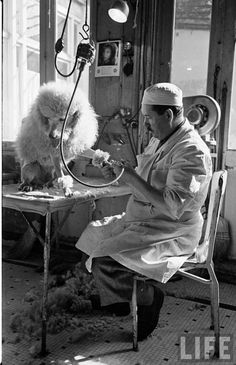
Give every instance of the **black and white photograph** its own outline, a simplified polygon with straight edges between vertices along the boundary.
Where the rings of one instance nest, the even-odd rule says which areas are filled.
[[[98,42],[97,44],[97,48],[95,77],[112,76],[119,76],[120,74],[120,70],[121,48],[121,41],[117,40],[119,41],[110,41]]]
[[[1,268],[0,365],[236,365],[236,41],[236,0],[0,0],[0,52],[1,192]]]

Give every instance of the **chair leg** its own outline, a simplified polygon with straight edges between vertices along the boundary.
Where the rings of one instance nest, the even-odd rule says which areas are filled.
[[[137,311],[137,280],[135,277],[133,280],[133,284],[132,301],[132,308],[133,326],[133,349],[134,351],[138,351],[138,339],[137,337],[138,333],[137,324],[138,320]]]
[[[211,278],[211,286],[210,284],[211,290],[211,327],[214,331],[215,335],[215,356],[219,358],[219,339],[220,335],[219,320],[219,284],[214,271],[213,264],[210,264],[209,270],[208,271]]]

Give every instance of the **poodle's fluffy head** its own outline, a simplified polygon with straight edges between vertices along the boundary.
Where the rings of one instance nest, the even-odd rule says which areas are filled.
[[[39,90],[38,96],[36,100],[37,105],[40,112],[43,116],[49,119],[57,118],[59,119],[65,117],[66,112],[73,92],[74,85],[64,82],[50,82],[43,85]],[[78,104],[81,103],[88,102],[85,97],[82,93],[82,91],[77,91],[80,95],[80,100],[78,100],[78,95],[73,101],[70,108],[70,115],[74,113],[78,108]]]
[[[58,82],[50,82],[41,86],[33,107],[33,111],[36,112],[39,117],[40,123],[44,133],[51,139],[52,145],[58,145],[58,140],[60,139],[62,127],[74,88],[74,84],[56,81]],[[68,148],[72,149],[75,154],[87,148],[92,147],[95,142],[97,137],[98,127],[96,115],[87,98],[81,90],[77,88],[76,92],[72,101],[64,132],[63,139],[65,141],[70,141]]]

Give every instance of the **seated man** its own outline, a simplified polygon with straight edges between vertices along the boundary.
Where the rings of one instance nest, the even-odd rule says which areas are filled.
[[[93,274],[99,291],[102,306],[112,305],[117,310],[131,301],[133,277],[135,271],[159,282],[167,282],[170,278],[194,251],[200,239],[203,221],[200,211],[206,197],[212,173],[211,157],[207,146],[183,114],[183,103],[181,90],[173,84],[167,83],[160,83],[149,87],[145,90],[142,102],[142,112],[144,116],[146,126],[153,136],[143,154],[137,156],[138,164],[136,170],[125,164],[122,180],[131,187],[132,194],[127,205],[126,212],[121,215],[90,223],[75,246],[90,256],[85,265]],[[138,310],[138,339],[143,340],[154,330],[158,322],[159,314],[163,301],[163,292],[158,288],[152,284],[139,282],[137,294]],[[117,176],[121,171],[121,167],[114,166],[113,171]],[[103,167],[104,175],[108,174],[110,167]],[[115,303],[124,303],[118,307]]]

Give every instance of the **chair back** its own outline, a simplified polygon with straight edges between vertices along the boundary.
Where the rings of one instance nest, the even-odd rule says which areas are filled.
[[[200,252],[196,253],[199,262],[206,261],[211,262],[213,257],[216,234],[219,217],[226,186],[227,178],[227,172],[228,171],[224,170],[214,172],[212,178],[210,188],[210,192],[208,209],[207,216],[206,227],[204,236],[202,244],[199,247],[199,251]],[[204,261],[202,255],[204,251]]]

